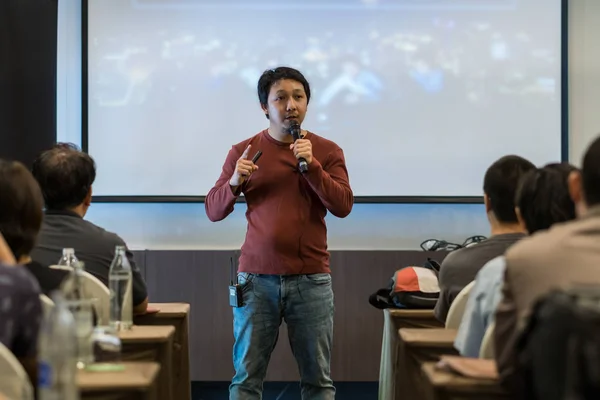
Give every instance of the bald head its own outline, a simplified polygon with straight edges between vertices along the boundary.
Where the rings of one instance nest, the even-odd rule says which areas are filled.
[[[34,176],[41,188],[47,209],[54,210],[63,210],[75,208],[85,202],[91,193],[91,188],[96,176],[96,168],[94,160],[87,154],[79,150],[75,145],[66,143],[59,143],[50,149],[41,153],[34,162],[32,171]]]

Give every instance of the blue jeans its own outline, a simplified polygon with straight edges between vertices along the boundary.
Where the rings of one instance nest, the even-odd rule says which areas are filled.
[[[244,307],[233,308],[235,345],[233,349],[233,362],[236,373],[230,386],[230,400],[258,400],[262,398],[263,384],[271,354],[277,342],[280,325],[283,318],[287,325],[290,345],[298,365],[301,378],[301,391],[303,400],[330,400],[335,398],[335,390],[330,375],[330,364],[333,330],[333,319],[334,309],[331,276],[327,274],[293,275],[288,276],[239,273],[238,280],[243,289]]]

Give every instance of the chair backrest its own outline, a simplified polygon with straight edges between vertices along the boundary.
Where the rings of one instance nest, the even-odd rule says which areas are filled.
[[[0,393],[9,399],[22,400],[34,400],[34,389],[26,372],[21,364],[9,349],[0,343]]]
[[[495,322],[494,322],[488,326],[484,335],[480,349],[479,358],[486,359],[494,359],[494,350],[493,341],[495,326]]]
[[[83,284],[86,297],[98,299],[95,304],[95,309],[98,320],[98,325],[107,325],[109,321],[110,293],[108,287],[97,278],[85,270],[83,273]],[[50,268],[73,271],[72,267],[54,265]]]
[[[55,305],[53,301],[47,296],[43,294],[40,294],[40,299],[44,316],[45,317],[49,314],[54,307]]]
[[[449,309],[445,325],[446,329],[458,329],[464,313],[470,292],[476,281],[473,281],[463,288],[452,303]]]

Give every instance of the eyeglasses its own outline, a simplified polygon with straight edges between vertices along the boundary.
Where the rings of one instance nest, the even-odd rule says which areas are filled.
[[[436,239],[429,239],[422,242],[420,246],[424,251],[451,251],[456,250],[462,248],[462,246],[458,244]]]
[[[460,244],[448,242],[444,240],[433,239],[429,239],[424,241],[420,244],[421,249],[425,251],[451,251],[456,250],[474,245],[488,239],[486,236],[480,235],[476,235],[466,238],[462,245]]]
[[[468,247],[474,245],[483,241],[487,239],[487,237],[480,235],[476,235],[465,239],[465,240],[462,245],[462,247]]]

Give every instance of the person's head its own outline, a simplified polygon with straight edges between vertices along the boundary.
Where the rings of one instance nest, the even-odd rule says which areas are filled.
[[[572,172],[569,178],[569,188],[570,194],[576,206],[578,216],[585,214],[589,207],[600,206],[600,135],[591,144],[588,148],[583,158],[581,171],[576,171]]]
[[[569,194],[568,182],[570,174],[578,169],[567,163],[555,163],[546,165],[542,168],[529,171],[521,179],[516,196],[516,213],[529,234],[550,228],[553,224],[573,220],[576,216],[574,203]]]
[[[35,178],[39,184],[42,191],[47,210],[74,210],[83,216],[91,204],[92,188],[96,175],[96,168],[94,160],[87,154],[79,150],[74,144],[59,143],[48,150],[41,153],[34,162],[32,171]]]
[[[35,244],[41,226],[43,215],[43,198],[38,184],[28,169],[20,162],[0,160],[0,232],[16,260],[28,256]]]
[[[301,124],[305,117],[311,94],[309,84],[305,77],[298,70],[287,67],[278,67],[278,68],[266,70],[261,76],[258,82],[257,89],[259,101],[262,109],[266,117],[270,122],[270,127],[274,129],[278,132],[285,132],[290,128],[291,121],[296,120]]]
[[[515,197],[519,182],[522,176],[529,171],[537,168],[531,162],[519,156],[513,155],[507,155],[494,162],[487,170],[484,177],[483,192],[484,190],[484,201],[488,218],[493,228],[497,225],[518,225],[518,221],[515,209]]]

